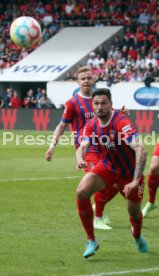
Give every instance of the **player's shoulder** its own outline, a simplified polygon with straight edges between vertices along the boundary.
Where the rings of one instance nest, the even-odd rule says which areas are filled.
[[[114,114],[112,120],[116,126],[119,122],[123,121],[122,122],[126,121],[125,122],[131,121],[130,120],[130,118],[126,115],[123,113],[119,111],[114,111]]]
[[[75,96],[73,96],[65,102],[65,106],[74,106],[76,104],[76,100],[77,100]]]
[[[134,127],[132,122],[128,116],[120,112],[116,112],[118,113],[114,113],[115,120],[114,121],[114,128],[118,131],[126,132],[128,131],[132,131],[130,130],[136,131]]]

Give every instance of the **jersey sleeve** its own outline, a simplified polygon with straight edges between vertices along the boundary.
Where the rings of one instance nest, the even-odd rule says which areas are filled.
[[[70,100],[66,102],[65,105],[65,109],[62,116],[61,121],[65,123],[71,123],[74,116],[75,109],[74,106],[73,102]]]
[[[126,116],[122,116],[118,121],[118,124],[117,122],[116,126],[118,133],[118,139],[120,134],[121,139],[127,141],[128,143],[133,142],[131,141],[135,138],[134,137],[138,136],[138,132],[137,131],[133,125],[130,119]]]
[[[88,141],[91,145],[92,141],[92,128],[90,123],[90,119],[86,124],[83,130],[82,139],[82,141]]]

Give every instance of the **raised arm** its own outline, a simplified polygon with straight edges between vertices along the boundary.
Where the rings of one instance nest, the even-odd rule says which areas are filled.
[[[53,152],[54,154],[54,149],[59,140],[60,136],[63,135],[64,132],[68,124],[69,123],[65,123],[61,121],[56,128],[53,134],[51,143],[49,149],[47,150],[45,154],[45,158],[47,161],[51,161],[52,160]]]

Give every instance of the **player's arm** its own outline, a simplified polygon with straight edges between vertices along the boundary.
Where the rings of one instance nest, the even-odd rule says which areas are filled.
[[[47,150],[45,154],[45,158],[47,161],[51,161],[54,151],[54,149],[59,140],[60,136],[63,135],[64,132],[68,124],[68,123],[63,122],[61,121],[56,128],[53,134],[52,138],[51,143],[48,150]]]
[[[136,188],[139,184],[139,182],[144,170],[147,158],[147,152],[143,145],[140,142],[138,136],[138,134],[131,121],[128,117],[125,117],[120,120],[119,120],[117,125],[118,133],[119,134],[121,135],[121,140],[124,140],[127,145],[135,152],[135,167],[133,181],[126,185],[125,186],[123,190],[127,199],[131,192],[131,190],[132,190]]]
[[[145,148],[142,144],[139,143],[139,138],[137,137],[135,137],[129,145],[134,151],[135,153],[135,165],[136,163],[134,174],[133,181],[125,186],[124,189],[125,196],[128,197],[130,194],[131,190],[137,187],[139,183],[140,179],[143,174],[146,163],[147,157],[147,152]]]
[[[79,169],[85,168],[87,166],[87,162],[85,160],[85,155],[87,150],[90,145],[90,143],[89,139],[86,139],[82,141],[79,148],[77,149],[76,154],[76,168]]]
[[[137,136],[130,144],[130,146],[135,152],[136,165],[134,175],[134,181],[138,182],[139,184],[139,181],[144,171],[145,166],[146,164],[147,156],[147,152],[145,148],[142,144],[139,143],[139,140]]]
[[[68,101],[67,101],[65,105],[65,109],[63,113],[62,118],[60,122],[56,128],[53,134],[51,143],[49,148],[45,154],[45,158],[47,161],[51,161],[54,151],[54,149],[59,140],[60,136],[63,135],[64,132],[69,123],[71,123],[74,115],[74,106],[72,105],[70,100]]]
[[[87,162],[85,160],[85,155],[88,148],[92,142],[92,129],[89,122],[88,121],[84,128],[83,133],[82,142],[81,140],[80,147],[77,149],[76,154],[76,168],[79,169],[85,168],[87,166]]]

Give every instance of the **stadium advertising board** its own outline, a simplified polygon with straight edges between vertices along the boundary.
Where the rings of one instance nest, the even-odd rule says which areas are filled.
[[[159,83],[152,83],[150,87],[145,86],[145,84],[141,82],[129,83],[131,82],[123,82],[115,84],[109,87],[104,82],[100,82],[95,85],[94,89],[104,87],[111,89],[113,104],[115,108],[120,109],[124,105],[130,110],[159,110]],[[62,105],[76,92],[78,92],[78,84],[73,82],[49,82],[47,85],[48,96],[52,101],[58,109]]]
[[[0,128],[4,130],[34,130],[38,131],[43,130],[41,131],[51,130],[55,129],[61,118],[64,109],[37,109],[0,109]],[[134,124],[140,133],[149,133],[155,130],[158,134],[158,123],[159,125],[158,111],[149,110],[131,110],[130,113],[131,118]]]

